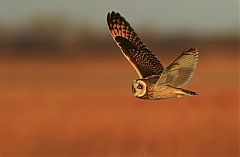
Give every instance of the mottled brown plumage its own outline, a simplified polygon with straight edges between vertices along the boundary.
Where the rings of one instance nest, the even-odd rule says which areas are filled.
[[[134,31],[134,30],[126,20],[118,13],[112,12],[113,13],[108,13],[107,18],[107,20],[110,32],[111,32],[112,36],[117,43],[121,49],[126,58],[130,61],[139,74],[140,78],[144,78],[153,75],[159,75],[161,74],[163,70],[163,66],[162,65],[155,54],[150,51],[147,47],[140,39]]]
[[[196,93],[191,91],[180,88],[178,88],[188,83],[190,80],[196,67],[198,59],[198,53],[197,49],[193,48],[183,52],[177,59],[164,70],[164,68],[155,54],[147,48],[147,46],[143,43],[130,25],[120,14],[113,12],[107,14],[107,21],[110,32],[113,38],[114,39],[124,55],[133,66],[139,75],[141,79],[134,80],[132,85],[132,89],[135,96],[139,98],[146,99],[162,99],[167,98],[180,97],[184,95],[197,95]]]

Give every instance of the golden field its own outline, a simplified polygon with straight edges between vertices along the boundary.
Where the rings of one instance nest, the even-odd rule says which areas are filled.
[[[185,157],[198,157],[202,156],[213,157],[237,157],[239,153],[239,55],[229,55],[228,50],[216,49],[204,49],[200,50],[199,64],[191,82],[184,88],[194,90],[200,95],[196,97],[185,97],[178,99],[171,99],[156,101],[148,101],[135,98],[131,92],[131,82],[138,77],[134,70],[116,47],[112,56],[88,56],[72,58],[24,59],[6,57],[0,59],[0,156],[100,156],[142,156]],[[175,59],[180,52],[173,55],[157,54],[165,66]],[[91,50],[86,53],[91,54]]]

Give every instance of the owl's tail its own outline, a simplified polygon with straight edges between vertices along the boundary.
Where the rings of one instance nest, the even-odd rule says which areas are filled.
[[[184,89],[181,90],[186,94],[184,95],[197,96],[197,93],[196,92]]]
[[[181,89],[176,92],[178,95],[178,97],[180,97],[184,95],[195,96],[197,96],[197,93],[193,91],[188,90],[180,88],[177,89]]]

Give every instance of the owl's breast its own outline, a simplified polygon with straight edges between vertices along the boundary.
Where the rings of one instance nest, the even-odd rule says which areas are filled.
[[[154,99],[154,91],[155,93],[154,88],[154,84],[148,84],[147,86],[145,95],[142,97],[140,98],[147,99]]]

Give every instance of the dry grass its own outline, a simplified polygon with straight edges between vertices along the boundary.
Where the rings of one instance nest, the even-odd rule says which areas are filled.
[[[110,58],[98,57],[93,58],[87,57],[64,62],[56,61],[29,60],[27,61],[10,59],[1,61],[0,68],[0,156],[71,156],[146,156],[195,156],[207,156],[212,157],[216,156],[235,157],[239,156],[239,116],[239,87],[238,58],[223,56],[208,56],[201,54],[199,65],[192,81],[186,88],[199,92],[199,97],[188,97],[158,101],[144,101],[136,98],[132,95],[130,87],[131,81],[137,77],[133,69],[120,54]],[[168,64],[171,60],[163,61]],[[170,60],[176,57],[171,55]]]

